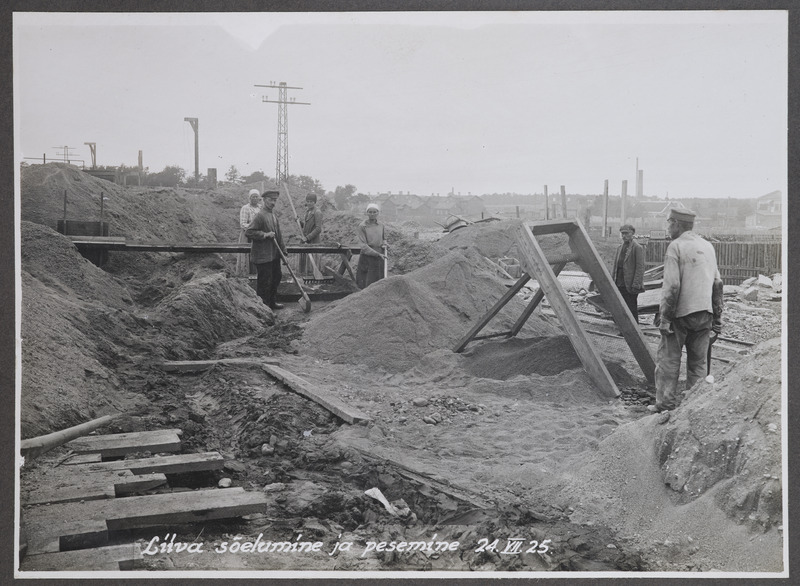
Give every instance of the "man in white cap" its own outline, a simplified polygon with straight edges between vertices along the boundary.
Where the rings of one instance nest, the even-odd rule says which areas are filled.
[[[278,248],[286,254],[286,248],[284,244],[278,220],[273,211],[280,192],[276,190],[268,190],[263,193],[263,206],[246,231],[246,236],[252,240],[251,249],[251,258],[257,269],[257,294],[265,304],[274,310],[282,309],[284,305],[276,302],[278,288],[281,278],[281,258]]]
[[[258,189],[251,189],[249,192],[249,202],[241,207],[240,212],[240,233],[238,241],[241,244],[249,241],[245,233],[250,224],[260,210],[261,197]],[[255,272],[255,268],[250,262],[250,254],[246,253],[242,253],[237,256],[237,261],[236,274],[240,276],[246,276]]]
[[[357,227],[357,233],[361,246],[356,276],[357,285],[363,289],[384,276],[384,263],[386,258],[383,252],[387,247],[384,226],[378,222],[379,208],[376,203],[369,203],[366,209],[367,218]]]
[[[693,211],[672,209],[668,218],[668,233],[672,240],[665,253],[662,293],[659,311],[659,327],[661,339],[657,354],[655,374],[656,392],[656,403],[648,409],[656,412],[672,410],[677,406],[677,390],[682,350],[685,345],[687,356],[687,373],[686,390],[707,375],[707,353],[712,330],[717,334],[721,333],[722,321],[723,289],[714,249],[711,243],[692,231],[695,215]]]

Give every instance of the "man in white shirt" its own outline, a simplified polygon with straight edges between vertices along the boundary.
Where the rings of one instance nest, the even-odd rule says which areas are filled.
[[[707,375],[707,353],[712,330],[717,334],[721,333],[722,297],[723,289],[714,249],[711,243],[692,231],[696,213],[686,210],[671,209],[668,221],[668,231],[672,240],[665,253],[662,293],[659,311],[659,327],[661,339],[657,354],[655,374],[656,392],[656,404],[649,409],[656,412],[672,410],[677,406],[677,385],[679,377],[682,349],[685,345],[687,356],[687,373],[686,390]]]

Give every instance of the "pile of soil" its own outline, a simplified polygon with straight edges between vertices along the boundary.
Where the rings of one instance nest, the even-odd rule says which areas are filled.
[[[206,357],[218,343],[259,332],[274,322],[274,316],[247,285],[218,273],[208,274],[198,261],[188,274],[198,276],[179,283],[179,277],[172,277],[174,287],[162,285],[156,298],[145,304],[146,294],[135,301],[123,281],[97,267],[81,256],[67,238],[45,226],[28,222],[21,223],[22,286],[22,437],[32,437],[74,425],[111,411],[137,410],[143,399],[139,392],[129,387],[129,379],[155,360],[180,360]]]
[[[312,318],[305,329],[303,352],[336,362],[357,363],[391,372],[405,371],[417,365],[422,358],[436,350],[452,347],[505,293],[505,288],[482,257],[476,251],[467,249],[463,252],[451,252],[433,263],[410,274],[381,280],[367,288],[340,301]],[[491,326],[499,331],[509,330],[525,308],[523,302],[513,298],[494,319]],[[525,335],[555,335],[554,327],[534,315],[526,324]]]
[[[501,220],[503,221],[481,222],[469,225],[443,235],[437,242],[442,247],[452,250],[474,247],[484,256],[489,258],[496,262],[499,258],[510,257],[521,261],[521,254],[515,238],[520,225],[524,223],[520,220]],[[571,254],[567,234],[539,235],[536,239],[548,259]],[[602,239],[593,243],[602,261],[610,268],[613,264],[614,255],[621,241]],[[574,270],[579,267],[574,263],[568,263],[564,270]]]
[[[761,343],[754,352],[729,370],[717,374],[715,382],[702,382],[692,388],[666,424],[659,424],[659,415],[652,415],[623,426],[602,441],[595,452],[573,456],[564,466],[571,471],[544,492],[571,509],[570,519],[579,523],[604,523],[617,530],[628,543],[642,550],[646,559],[662,570],[779,571],[782,567],[781,417],[780,338]]]

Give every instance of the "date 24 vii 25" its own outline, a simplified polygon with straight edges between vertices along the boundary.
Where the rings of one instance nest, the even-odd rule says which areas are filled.
[[[499,551],[500,539],[496,539],[491,542],[485,538],[481,538],[478,542],[478,546],[475,550],[476,553],[483,552],[495,552],[501,555],[516,555],[524,553],[534,553],[543,554],[549,551],[549,544],[553,541],[550,539],[546,539],[540,542],[535,540],[531,540],[526,544],[524,538],[510,538],[506,539],[505,548]]]

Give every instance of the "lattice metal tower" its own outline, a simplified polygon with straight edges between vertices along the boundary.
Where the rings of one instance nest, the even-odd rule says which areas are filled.
[[[288,133],[288,116],[287,105],[310,105],[310,103],[297,102],[293,97],[291,100],[287,99],[287,89],[304,89],[300,87],[287,86],[286,82],[280,82],[276,86],[274,81],[267,85],[262,85],[256,84],[255,87],[265,87],[279,89],[278,100],[271,100],[266,96],[262,96],[262,102],[273,103],[278,103],[277,150],[275,179],[278,186],[289,177]]]

